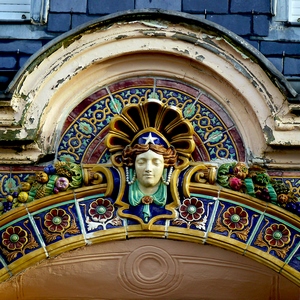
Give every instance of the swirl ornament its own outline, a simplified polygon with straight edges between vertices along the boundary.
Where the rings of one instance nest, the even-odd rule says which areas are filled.
[[[147,295],[148,296],[161,296],[165,295],[180,284],[181,278],[180,271],[175,260],[164,250],[154,246],[143,246],[138,248],[121,260],[119,266],[120,272],[119,277],[124,288],[132,292],[141,296]]]

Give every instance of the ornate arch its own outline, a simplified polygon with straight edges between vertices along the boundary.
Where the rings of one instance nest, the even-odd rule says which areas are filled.
[[[0,232],[2,239],[0,262],[0,280],[4,281],[40,261],[77,248],[109,241],[146,237],[180,240],[212,245],[233,251],[264,264],[299,286],[299,216],[277,205],[253,196],[252,184],[255,178],[249,178],[243,189],[230,188],[229,179],[238,160],[247,164],[264,162],[264,166],[275,167],[282,166],[286,160],[295,157],[293,167],[298,166],[300,161],[295,149],[288,150],[288,157],[280,153],[273,147],[292,143],[298,147],[299,140],[293,139],[297,129],[290,120],[292,116],[286,97],[294,97],[295,93],[284,79],[258,52],[235,35],[208,21],[196,19],[183,14],[146,11],[110,16],[88,24],[57,39],[30,60],[9,88],[13,92],[12,105],[15,123],[22,129],[11,133],[16,139],[35,143],[21,154],[28,159],[30,149],[30,160],[37,162],[43,156],[54,154],[56,159],[65,160],[59,165],[60,171],[54,174],[48,167],[49,181],[29,193],[30,201],[2,215],[0,219]],[[125,172],[110,165],[110,156],[104,141],[111,118],[120,115],[126,107],[135,103],[142,103],[150,97],[165,105],[174,105],[194,127],[193,141],[196,145],[189,167],[180,175],[178,170],[176,185],[181,187],[178,204],[172,208],[173,218],[162,224],[153,222],[150,227],[120,217],[115,202],[125,180]],[[73,190],[60,189],[58,194],[53,194],[53,188],[58,176],[69,177]],[[219,184],[215,184],[216,176],[209,176],[223,164],[222,158],[228,163],[220,174]],[[187,210],[190,204],[204,212],[200,220]],[[75,163],[78,168],[63,169],[68,162]],[[35,165],[28,173],[42,170],[44,166]],[[78,185],[79,177],[83,174],[85,186]],[[97,212],[97,206],[105,207],[105,214]],[[20,183],[27,176],[18,174]],[[263,180],[270,177],[261,171]],[[171,196],[177,195],[174,187]],[[269,182],[260,186],[265,188]]]

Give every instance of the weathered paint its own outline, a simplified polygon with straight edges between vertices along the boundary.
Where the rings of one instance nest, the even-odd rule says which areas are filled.
[[[298,118],[289,119],[290,108],[285,97],[294,93],[285,80],[272,70],[256,51],[240,38],[213,23],[197,19],[188,20],[186,16],[144,12],[140,15],[136,12],[121,16],[106,17],[70,32],[53,41],[30,59],[11,86],[9,91],[13,91],[11,119],[13,123],[22,127],[21,133],[14,134],[12,128],[7,128],[6,136],[12,139],[23,140],[34,140],[45,153],[54,148],[55,132],[60,130],[60,120],[64,119],[63,110],[71,110],[69,98],[76,105],[83,97],[88,95],[96,86],[108,84],[113,80],[124,78],[134,72],[139,72],[143,76],[149,72],[159,75],[167,74],[179,78],[191,84],[200,85],[207,93],[211,93],[226,109],[234,118],[245,137],[247,146],[257,157],[263,155],[264,146],[261,142],[255,143],[250,135],[265,137],[266,142],[273,145],[290,143],[295,146],[300,143],[292,135],[300,129],[293,125],[299,123]],[[151,53],[154,60],[150,66],[142,59],[147,53]],[[163,59],[164,65],[154,63],[163,57],[169,57],[169,63]],[[118,75],[114,64],[122,66]],[[247,126],[252,128],[253,133],[249,133]],[[280,117],[276,122],[273,116]],[[288,129],[287,135],[284,128]]]

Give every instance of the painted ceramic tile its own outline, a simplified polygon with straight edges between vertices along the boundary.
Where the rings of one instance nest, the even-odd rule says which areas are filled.
[[[63,135],[58,148],[58,157],[63,160],[67,160],[77,162],[88,161],[91,154],[94,150],[89,149],[91,144],[95,144],[94,140],[99,138],[99,133],[103,131],[114,114],[119,114],[124,106],[130,103],[138,103],[150,97],[160,99],[162,102],[179,107],[182,111],[183,115],[191,121],[199,138],[198,149],[200,156],[204,158],[208,161],[221,158],[240,160],[245,158],[243,145],[238,133],[229,133],[227,125],[232,126],[232,122],[227,114],[213,101],[199,91],[200,101],[194,96],[197,94],[195,89],[184,84],[167,80],[158,80],[160,87],[155,87],[151,84],[155,81],[153,78],[143,78],[141,79],[133,79],[114,84],[106,88],[110,94],[96,100],[88,106],[79,105],[72,113],[73,121]],[[98,151],[97,156],[99,157],[98,161],[105,162],[109,158]],[[235,146],[235,139],[239,141]],[[187,91],[193,94],[191,95],[185,92]],[[217,111],[212,110],[213,106]],[[78,107],[82,108],[81,112]],[[203,151],[203,146],[206,151]]]
[[[123,226],[123,221],[117,215],[117,211],[114,205],[115,201],[111,198],[104,197],[102,194],[97,196],[95,195],[86,199],[79,200],[79,205],[82,216],[82,218],[84,221],[85,230],[87,234],[91,233],[96,231],[109,229],[111,228]]]
[[[67,238],[76,235],[81,234],[80,224],[78,220],[77,213],[74,201],[70,201],[70,202],[58,204],[54,206],[44,209],[33,214],[33,218],[40,233],[46,245],[48,245]]]
[[[12,224],[7,225],[0,229],[1,242],[0,249],[0,253],[4,260],[7,265],[22,257],[27,254],[40,248],[41,246],[37,235],[28,217],[24,217],[17,220]]]
[[[297,244],[299,245],[295,246],[295,252],[291,257],[288,262],[288,265],[300,272],[300,243]]]
[[[281,220],[275,219],[266,215],[265,215],[262,220],[260,225],[252,241],[251,246],[258,248],[258,249],[274,256],[274,257],[283,261],[286,261],[293,250],[297,246],[300,241],[300,237],[299,230],[295,228],[289,224],[285,223]]]
[[[212,216],[213,208],[215,204],[215,200],[211,197],[198,195],[194,195],[187,198],[182,199],[180,205],[177,210],[178,214],[178,217],[170,222],[170,226],[177,226],[189,229],[193,229],[203,231],[208,231],[208,225],[211,221]]]
[[[248,243],[249,240],[257,222],[259,221],[260,217],[260,212],[251,209],[235,203],[221,200],[219,204],[216,214],[215,221],[212,227],[212,232],[232,238],[237,240],[241,242]]]

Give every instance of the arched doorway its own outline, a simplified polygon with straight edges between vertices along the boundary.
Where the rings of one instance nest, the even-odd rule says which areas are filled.
[[[2,284],[1,291],[3,299],[101,299],[243,299],[297,299],[298,288],[288,280],[267,267],[241,255],[217,247],[180,241],[153,239],[132,239],[127,241],[110,242],[90,246],[63,254],[56,258],[42,262],[33,268],[29,268],[22,274],[11,281]]]

